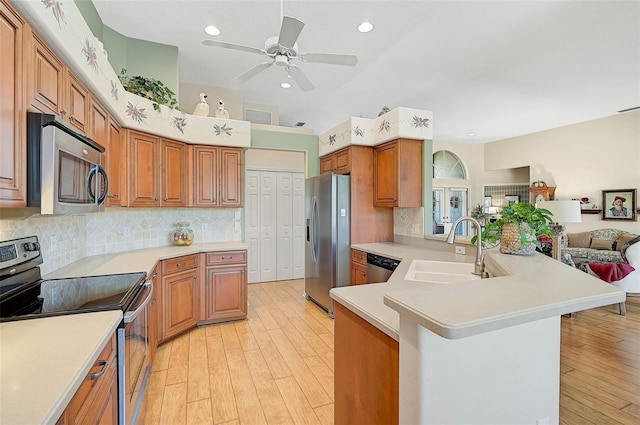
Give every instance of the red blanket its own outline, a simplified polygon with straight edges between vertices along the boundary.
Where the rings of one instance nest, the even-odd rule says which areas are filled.
[[[623,278],[636,269],[628,263],[590,263],[588,265],[592,271],[596,274],[603,280],[609,283],[623,279]]]

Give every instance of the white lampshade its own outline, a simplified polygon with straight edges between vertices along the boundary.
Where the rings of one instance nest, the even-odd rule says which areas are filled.
[[[554,201],[541,201],[536,203],[536,207],[549,210],[553,215],[552,220],[557,223],[576,223],[581,222],[581,209],[579,200],[558,200]]]

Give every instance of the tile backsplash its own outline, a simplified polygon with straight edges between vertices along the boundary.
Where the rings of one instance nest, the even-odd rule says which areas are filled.
[[[240,219],[241,209],[200,209],[192,208],[170,209],[108,208],[104,212],[85,215],[45,216],[35,216],[24,219],[0,219],[0,240],[6,240],[33,235],[37,235],[42,248],[43,262],[41,268],[42,274],[47,274],[86,256],[170,245],[169,233],[174,229],[177,222],[188,221],[195,234],[195,243],[241,241]],[[202,230],[205,223],[206,230]]]
[[[424,210],[423,206],[418,208],[394,208],[393,220],[394,226],[394,234],[399,235],[415,237],[423,237],[424,233]]]

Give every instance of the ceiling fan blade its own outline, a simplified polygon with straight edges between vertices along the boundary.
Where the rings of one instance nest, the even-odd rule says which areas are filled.
[[[264,50],[252,47],[231,43],[214,40],[206,39],[202,41],[202,44],[208,46],[219,47],[236,50],[244,51],[252,53],[263,54],[267,54]]]
[[[291,49],[294,45],[300,34],[305,24],[301,21],[294,17],[284,16],[282,22],[281,28],[278,41],[279,45],[281,45],[287,48]]]
[[[302,60],[306,62],[322,63],[339,65],[354,66],[358,63],[358,58],[354,55],[333,54],[323,53],[306,53],[301,55]]]
[[[250,69],[244,73],[239,76],[234,78],[232,81],[237,81],[243,83],[247,81],[255,76],[273,65],[273,62],[266,62],[258,65]]]
[[[291,66],[288,71],[291,76],[303,92],[304,91],[309,91],[314,89],[315,87],[302,71],[299,68]]]

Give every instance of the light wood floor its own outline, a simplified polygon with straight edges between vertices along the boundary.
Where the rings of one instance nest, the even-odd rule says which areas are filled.
[[[148,388],[147,424],[316,424],[333,424],[333,321],[316,306],[302,299],[304,280],[249,284],[249,320],[199,328],[161,345],[158,350]],[[562,317],[562,341],[560,415],[561,423],[569,425],[640,424],[640,298],[636,297],[627,302],[627,316],[618,316],[616,307],[612,306],[581,312],[571,318]]]

